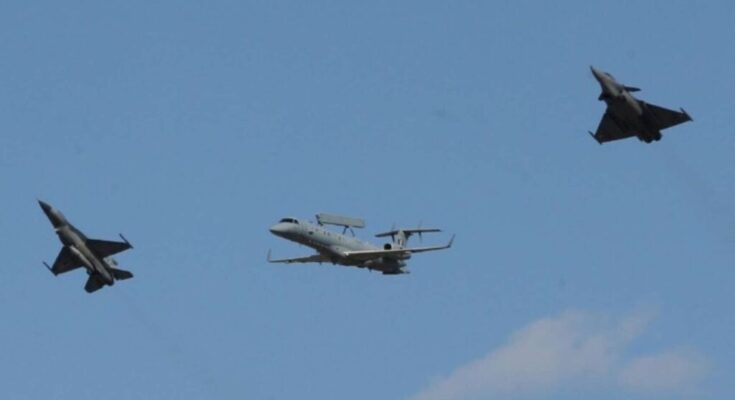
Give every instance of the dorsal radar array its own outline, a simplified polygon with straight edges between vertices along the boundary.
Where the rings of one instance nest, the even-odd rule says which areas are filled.
[[[321,225],[330,225],[339,226],[343,227],[343,235],[348,230],[355,236],[353,228],[361,229],[365,227],[365,222],[363,219],[351,217],[342,216],[331,214],[324,213],[320,213],[316,215],[317,222]]]

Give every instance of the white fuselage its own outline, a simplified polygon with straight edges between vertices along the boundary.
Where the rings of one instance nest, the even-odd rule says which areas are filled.
[[[402,260],[408,259],[407,255],[399,257],[382,257],[378,259],[366,261],[353,260],[344,256],[345,252],[371,250],[381,250],[382,248],[354,237],[328,230],[324,226],[292,218],[286,218],[270,228],[271,233],[278,236],[314,249],[335,264],[362,267],[379,270],[393,270],[406,265]]]

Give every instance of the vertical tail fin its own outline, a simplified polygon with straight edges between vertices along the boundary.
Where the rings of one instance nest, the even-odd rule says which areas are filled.
[[[405,248],[409,235],[408,235],[402,230],[398,230],[395,235],[394,237],[394,241],[396,248]]]

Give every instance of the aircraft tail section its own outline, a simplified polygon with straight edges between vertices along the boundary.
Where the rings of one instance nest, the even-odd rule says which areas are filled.
[[[95,273],[90,276],[86,283],[84,288],[87,293],[92,293],[100,289],[105,286],[105,282],[101,276]]]
[[[130,272],[125,270],[112,268],[111,270],[113,277],[114,275],[115,280],[124,280],[128,279],[133,278],[134,275]]]
[[[410,234],[406,234],[406,232],[402,230],[399,230],[394,236],[393,234],[393,239],[392,239],[397,249],[398,248],[403,248],[406,246],[408,239],[410,236]]]
[[[375,235],[377,237],[385,237],[390,236],[393,242],[396,246],[396,248],[404,248],[406,245],[408,240],[412,235],[417,234],[421,237],[423,233],[430,233],[441,232],[441,229],[427,228],[417,228],[413,229],[393,229],[387,232],[380,233]]]

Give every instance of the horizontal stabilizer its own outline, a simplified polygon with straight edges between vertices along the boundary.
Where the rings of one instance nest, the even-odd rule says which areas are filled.
[[[454,240],[454,234],[446,245],[426,247],[406,248],[375,250],[369,250],[349,251],[342,253],[346,258],[364,261],[371,260],[383,257],[404,257],[409,254],[427,252],[448,249],[452,247]]]
[[[331,225],[347,227],[352,228],[365,228],[365,223],[363,219],[350,217],[341,216],[323,213],[321,213],[316,215],[317,222],[321,225]]]
[[[408,236],[415,234],[442,232],[440,229],[428,228],[417,228],[415,229],[401,229],[393,230],[386,232],[376,234],[375,237],[384,237],[393,236],[401,232],[402,232]]]
[[[100,289],[105,286],[105,283],[100,275],[96,274],[92,274],[87,281],[84,288],[87,293],[92,293]]]
[[[133,278],[133,274],[130,272],[125,270],[117,269],[112,268],[111,271],[113,275],[116,280],[124,280],[128,279]]]

